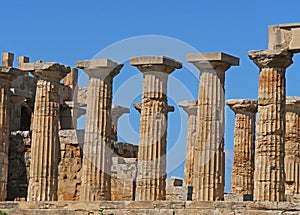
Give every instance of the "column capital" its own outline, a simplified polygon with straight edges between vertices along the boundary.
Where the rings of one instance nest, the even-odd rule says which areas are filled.
[[[196,100],[185,100],[187,101],[183,101],[179,103],[178,104],[179,107],[183,108],[184,111],[188,113],[188,115],[197,115],[198,103],[198,101]]]
[[[142,105],[142,103],[133,103],[134,108],[140,113],[141,113]]]
[[[287,96],[286,99],[286,111],[296,112],[300,112],[300,97],[294,96]]]
[[[237,99],[230,99],[226,101],[226,105],[228,105],[232,111],[234,111],[236,113],[251,113],[255,114],[257,111],[257,107],[258,105],[257,100],[238,99]]]
[[[142,103],[133,103],[134,108],[141,113],[142,107]],[[168,106],[168,108],[167,112],[174,112],[175,109],[174,106]]]
[[[249,57],[260,69],[265,68],[275,67],[285,69],[293,63],[292,59],[293,55],[291,52],[284,50],[257,50],[255,51],[249,51],[248,53]]]
[[[206,53],[195,53],[187,54],[186,60],[189,62],[194,64],[200,71],[209,70],[214,70],[222,72],[226,72],[231,66],[238,66],[239,64],[239,58],[230,55],[222,52],[208,52]]]
[[[130,109],[126,107],[117,105],[112,105],[111,114],[113,119],[117,119],[123,115],[123,114],[131,112],[130,111]]]
[[[23,74],[23,71],[20,70],[16,68],[4,66],[0,66],[0,78],[5,79],[12,81],[13,80],[19,76]]]
[[[109,59],[92,59],[94,60],[89,60],[77,61],[76,63],[76,67],[84,70],[85,73],[89,75],[89,77],[97,78],[103,80],[109,77],[112,78],[114,78],[120,71],[123,66],[123,64],[120,64]]]
[[[62,79],[71,71],[70,68],[70,67],[62,65],[58,63],[54,62],[46,62],[38,61],[34,63],[21,63],[19,66],[20,69],[26,72],[31,72],[36,78],[45,79],[49,80],[47,79],[53,80],[58,82]]]
[[[168,74],[172,73],[175,69],[179,69],[182,68],[182,63],[171,58],[170,58],[163,56],[143,56],[141,57],[133,57],[130,59],[130,63],[132,66],[136,66],[141,72],[160,72]]]

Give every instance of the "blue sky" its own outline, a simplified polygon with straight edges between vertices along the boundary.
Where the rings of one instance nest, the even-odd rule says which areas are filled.
[[[74,67],[77,60],[90,59],[103,49],[112,44],[128,38],[144,35],[159,35],[174,38],[184,42],[202,52],[209,52],[222,51],[240,57],[240,66],[232,68],[226,73],[226,98],[257,98],[258,69],[249,59],[247,53],[250,50],[267,49],[267,43],[268,25],[284,23],[300,22],[299,8],[300,4],[299,0],[277,1],[264,0],[240,1],[235,0],[221,1],[212,0],[208,1],[190,0],[182,1],[158,0],[144,1],[128,0],[92,1],[64,0],[40,1],[32,0],[22,1],[1,1],[0,14],[1,25],[0,32],[0,52],[6,51],[13,52],[17,55],[25,55],[30,57],[33,62],[39,59],[46,61],[56,61]],[[230,191],[230,182],[233,141],[233,132],[234,114],[226,107],[226,122],[225,145],[227,154],[226,183],[225,191]],[[299,81],[300,61],[299,57],[295,56],[293,65],[288,68],[287,77],[287,95],[299,95],[298,86]],[[183,72],[178,70],[172,74],[175,79],[189,81],[187,85],[193,97],[197,98],[197,80]],[[185,131],[185,128],[176,126],[177,118],[170,115],[170,124],[168,132],[169,149],[178,137],[179,130]],[[138,70],[126,64],[120,77],[116,77],[114,89],[118,89],[129,76],[138,75]],[[139,116],[132,108],[132,112],[127,118],[134,130],[138,131],[138,120]],[[183,170],[182,166],[169,172],[169,176],[182,176]],[[169,156],[168,161],[172,162],[176,157]],[[125,123],[126,117],[122,117],[120,124]],[[119,126],[123,133],[126,133],[126,128]],[[142,86],[137,84],[136,89],[139,90]],[[184,121],[186,119],[183,115],[180,120]],[[174,91],[170,85],[169,92]],[[170,103],[174,102],[170,98]],[[184,154],[184,148],[181,149]],[[135,101],[139,100],[138,96]],[[175,114],[179,114],[179,110]]]

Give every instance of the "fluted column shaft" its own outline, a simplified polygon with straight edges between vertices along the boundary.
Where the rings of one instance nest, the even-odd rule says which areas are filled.
[[[169,108],[167,98],[167,87],[168,75],[176,69],[174,68],[181,68],[181,64],[171,59],[163,57],[140,57],[142,58],[131,59],[131,65],[137,66],[139,70],[143,73],[143,88],[140,123],[140,138],[138,154],[138,168],[136,188],[136,200],[143,201],[166,200],[166,150],[167,128],[168,116]],[[158,60],[156,59],[168,60],[172,61],[171,64],[165,63],[155,63],[150,59]]]
[[[52,63],[39,63],[33,66],[36,70],[31,73],[38,79],[37,83],[32,127],[31,160],[29,178],[28,195],[27,197],[28,201],[52,201],[57,200],[58,177],[59,145],[59,139],[58,135],[59,127],[59,116],[60,100],[58,92],[59,86],[59,82],[70,70],[71,68]]]
[[[234,161],[232,171],[232,185],[231,192],[234,194],[253,194],[253,189],[254,183],[253,179],[254,167],[254,157],[255,127],[255,115],[257,111],[257,100],[243,100],[233,99],[226,102],[226,103],[235,113],[234,143]]]
[[[257,136],[256,140],[255,159],[254,186],[254,201],[282,201],[285,197],[285,191],[284,186],[285,182],[284,165],[285,124],[286,85],[285,72],[286,68],[292,63],[292,54],[286,51],[278,51],[268,50],[266,51],[255,51],[249,52],[249,56],[260,69],[258,96],[258,114],[256,130]]]
[[[197,140],[197,108],[198,108],[197,104],[197,100],[193,100],[191,101],[186,101],[179,103],[179,106],[183,108],[184,110],[188,115],[187,140],[186,138],[186,157],[184,175],[184,180],[185,186],[189,187],[193,186],[193,174],[194,170],[193,168],[194,162],[194,158],[193,153],[195,144]]]
[[[193,193],[192,200],[197,201],[209,201],[222,200],[224,195],[225,173],[224,131],[225,123],[224,119],[225,97],[224,85],[225,77],[225,71],[229,69],[231,65],[238,65],[239,59],[223,53],[206,53],[202,54],[194,54],[188,55],[187,60],[195,65],[200,71],[200,82],[198,94],[198,113],[197,120],[199,125],[197,141],[194,148],[194,165],[193,188]]]
[[[107,59],[96,59],[98,60],[84,61],[77,62],[77,67],[82,68],[89,76],[89,82],[87,96],[86,124],[84,145],[81,183],[80,198],[81,201],[110,200],[111,177],[110,173],[111,163],[111,127],[112,123],[111,114],[112,92],[112,83],[113,79],[119,72],[123,65],[122,64],[118,64]]]
[[[290,195],[296,194],[300,194],[300,97],[287,97],[286,104],[286,127],[285,150],[285,155],[284,162],[286,179],[285,184],[285,194]]]

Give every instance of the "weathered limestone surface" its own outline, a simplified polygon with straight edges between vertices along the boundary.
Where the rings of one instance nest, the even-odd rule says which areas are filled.
[[[82,152],[81,147],[84,140],[84,130],[60,130],[59,134],[60,146],[61,151],[60,152],[60,160],[58,168],[58,201],[78,201],[80,196],[81,174],[80,170],[82,166]]]
[[[166,181],[166,200],[169,201],[185,201],[187,200],[188,192],[188,188],[187,186],[183,186],[183,180],[178,178],[174,178],[167,178]]]
[[[235,115],[234,141],[234,161],[232,171],[232,184],[231,193],[236,194],[253,194],[254,183],[253,178],[254,168],[255,134],[255,117],[257,110],[257,100],[252,100],[232,99],[226,101],[226,104],[234,111]]]
[[[57,200],[58,172],[59,144],[58,132],[59,128],[59,112],[60,100],[58,92],[60,80],[68,73],[70,72],[70,68],[56,63],[45,63],[37,62],[35,63],[29,63],[21,64],[27,69],[24,71],[30,71],[38,79],[35,99],[33,120],[32,125],[32,137],[31,154],[30,175],[27,199],[35,201]]]
[[[172,59],[162,56],[150,56],[148,57],[136,57],[130,59],[130,64],[137,67],[142,72],[144,77],[143,84],[142,104],[141,108],[140,129],[140,138],[138,156],[138,171],[137,175],[136,200],[140,201],[155,200],[166,200],[166,146],[168,114],[169,108],[167,98],[167,84],[168,76],[176,69],[182,68],[182,64]]]
[[[9,129],[10,121],[10,104],[11,100],[10,91],[11,83],[17,76],[23,74],[20,70],[12,67],[14,56],[10,53],[2,53],[2,66],[0,66],[0,201],[6,200],[7,196],[7,189],[8,167],[8,159],[9,141],[9,137],[10,127]]]
[[[112,158],[111,177],[111,200],[114,201],[133,201],[135,196],[135,188],[136,188],[135,184],[137,169],[137,158],[131,158],[114,157]]]
[[[62,201],[69,200],[79,200],[81,179],[80,181],[81,173],[82,148],[84,140],[84,130],[60,130],[59,135],[61,153],[58,169],[58,200]],[[9,160],[8,185],[8,193],[7,200],[25,200],[27,196],[27,192],[29,177],[29,172],[31,156],[31,137],[29,131],[19,131],[10,133]]]
[[[138,154],[138,145],[131,144],[122,142],[113,142],[112,144],[113,152],[120,157],[129,158],[137,158]]]
[[[101,200],[109,200],[110,196],[111,178],[110,179],[111,165],[111,156],[112,152],[111,145],[111,114],[112,92],[112,83],[113,79],[120,71],[123,66],[108,59],[94,59],[96,60],[84,61],[78,61],[76,64],[77,67],[82,69],[90,76],[87,97],[87,106],[86,121],[85,140],[83,154],[83,160],[80,195],[80,200],[90,201]]]
[[[269,26],[268,49],[273,50],[288,50],[295,53],[300,51],[300,23],[292,23],[288,24],[284,24],[274,25]]]
[[[8,174],[7,196],[7,200],[11,201],[14,200],[25,200],[27,196],[28,188],[29,175],[29,171],[31,156],[31,137],[29,131],[17,131],[10,133],[9,155],[8,159],[9,163]]]
[[[249,56],[260,69],[258,96],[258,113],[256,129],[257,136],[256,138],[255,161],[254,184],[254,201],[281,201],[285,198],[284,193],[285,193],[284,156],[285,134],[285,114],[286,92],[286,85],[285,72],[287,67],[292,64],[292,55],[289,51],[273,50],[269,50],[265,51],[253,51],[249,52]]]
[[[34,77],[28,75],[28,71],[24,71],[24,75],[20,76],[12,82],[11,87],[12,94],[11,113],[14,116],[13,121],[11,119],[11,130],[14,131],[20,130],[25,131],[30,130],[32,115],[34,108],[35,96],[37,79]],[[29,62],[29,57],[23,56],[18,56],[18,68],[22,70],[23,65]],[[21,115],[21,117],[15,117]],[[22,97],[24,99],[22,102]]]
[[[194,168],[193,170],[194,160],[193,152],[194,150],[194,146],[197,140],[197,124],[198,126],[197,119],[197,111],[198,107],[197,104],[197,100],[194,100],[190,101],[184,101],[180,103],[179,104],[188,115],[187,139],[186,142],[186,159],[184,173],[184,182],[185,186],[192,187],[193,185],[193,174]]]
[[[225,73],[231,66],[235,66],[239,64],[239,58],[238,58],[219,52],[210,53],[188,54],[187,57],[187,61],[193,63],[200,71],[200,82],[198,94],[198,111],[197,122],[199,123],[199,127],[197,141],[194,147],[194,152],[193,195],[192,199],[195,201],[207,201],[222,200],[224,195],[225,171],[224,133],[225,122],[224,121],[225,91],[224,89]]]
[[[111,140],[113,141],[117,141],[117,134],[118,120],[123,114],[131,112],[129,108],[117,105],[112,105],[111,115],[112,117],[112,131]]]
[[[300,194],[300,97],[287,97],[286,102],[286,123],[285,146],[285,156],[284,160],[285,172],[285,194],[287,195]]]
[[[3,212],[15,215],[30,215],[34,214],[43,215],[96,215],[100,214],[107,215],[111,214],[118,215],[126,215],[130,214],[137,215],[146,214],[155,215],[159,214],[166,215],[209,215],[213,214],[218,215],[231,215],[235,214],[248,215],[295,215],[300,213],[300,203],[272,202],[210,202],[178,201],[146,201],[142,202],[124,201],[113,202],[103,201],[93,201],[75,202],[65,201],[63,202],[0,202],[0,207]]]
[[[72,101],[77,102],[78,92],[78,69],[76,68],[71,68],[71,72],[67,74],[65,78],[63,78],[63,85],[68,87],[69,88],[68,93],[68,101]]]
[[[78,103],[82,105],[82,106],[86,106],[87,102],[87,97],[88,89],[86,88],[79,88],[78,90],[78,94],[77,99]]]

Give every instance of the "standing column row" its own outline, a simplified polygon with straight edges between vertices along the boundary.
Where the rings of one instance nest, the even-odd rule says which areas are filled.
[[[167,97],[167,86],[168,76],[176,69],[182,68],[182,64],[172,59],[161,56],[152,56],[150,57],[138,57],[130,59],[130,64],[137,67],[143,74],[143,89],[141,109],[140,130],[140,136],[138,156],[138,169],[136,187],[136,201],[143,201],[166,200],[166,149],[167,127],[169,107]]]

